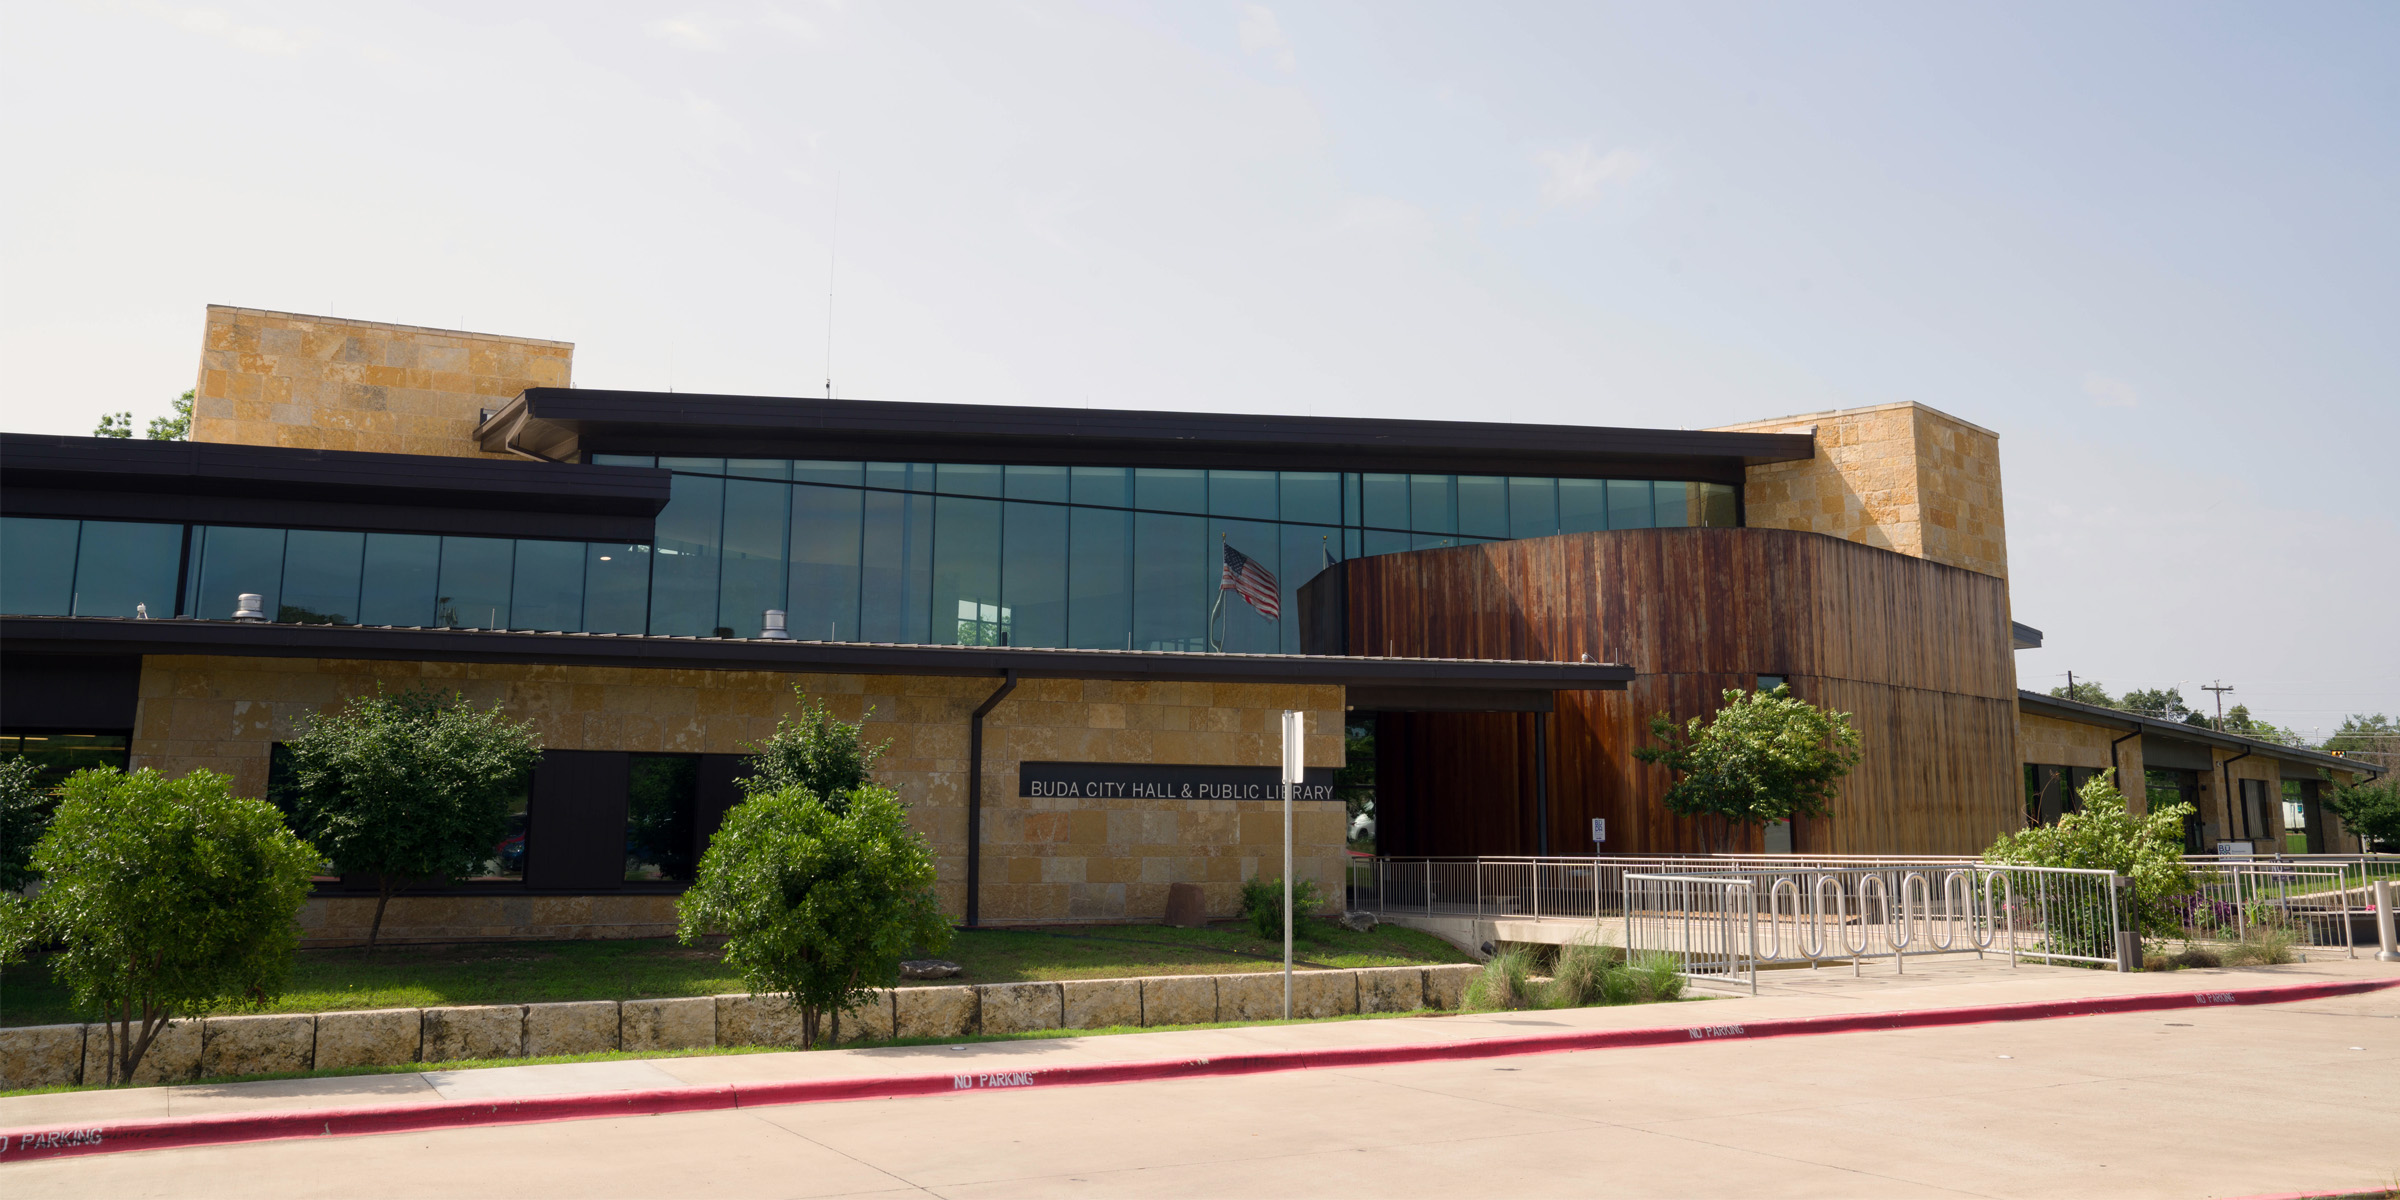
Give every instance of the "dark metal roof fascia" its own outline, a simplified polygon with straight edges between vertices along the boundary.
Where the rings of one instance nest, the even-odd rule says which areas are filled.
[[[2011,620],[2012,649],[2027,649],[2040,648],[2043,644],[2043,634],[2041,630],[2017,621]]]
[[[2215,730],[2053,697],[2022,689],[2018,692],[2020,710],[2063,720],[2186,741],[2226,749],[2243,750],[2289,762],[2363,773],[2371,778],[2384,772],[2382,767],[2359,760],[2220,732]]]
[[[1507,471],[1586,475],[1635,470],[1660,477],[1739,479],[1743,466],[1809,459],[1815,453],[1812,435],[1493,423],[1076,409],[530,388],[487,419],[476,432],[483,447],[568,459],[594,452],[682,454],[793,452],[797,456],[1070,463],[1280,466],[1357,470]]]
[[[1210,682],[1312,683],[1354,686],[1471,688],[1524,691],[1624,690],[1636,673],[1624,665],[1514,661],[1188,653],[841,643],[415,628],[296,625],[185,619],[143,621],[125,618],[0,616],[0,638],[12,651],[48,653],[136,653],[568,664],[732,670],[997,677],[1013,669],[1022,677]]]

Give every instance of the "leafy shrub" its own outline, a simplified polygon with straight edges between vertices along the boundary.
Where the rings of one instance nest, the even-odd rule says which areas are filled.
[[[485,862],[505,855],[510,802],[520,794],[539,756],[529,723],[510,721],[495,709],[477,710],[460,694],[420,690],[351,698],[338,712],[313,717],[287,746],[288,777],[272,797],[291,815],[294,827],[344,870],[377,878],[378,898],[367,944],[372,954],[389,899],[412,881],[476,875]]]
[[[2400,778],[2388,778],[2379,784],[2369,783],[2337,787],[2324,803],[2324,808],[2333,814],[2362,839],[2362,845],[2387,851],[2400,849]]]
[[[2134,879],[2139,930],[2155,934],[2172,934],[2180,928],[2182,898],[2196,891],[2195,881],[2182,859],[2184,820],[2195,811],[2189,803],[2158,805],[2140,817],[2132,816],[2110,770],[2095,776],[2079,790],[2080,808],[2052,825],[2038,826],[2001,836],[1983,855],[1987,862],[2049,867],[2105,869]],[[2059,912],[2046,915],[2053,925],[2075,928],[2095,927],[2084,915]],[[2096,927],[2106,929],[2107,921],[2099,920]]]
[[[1241,911],[1262,939],[1280,939],[1283,931],[1283,883],[1280,877],[1269,879],[1263,876],[1255,876],[1241,884]],[[1322,891],[1313,879],[1294,881],[1292,892],[1296,916],[1313,912],[1323,905]],[[1295,937],[1300,923],[1295,919]]]
[[[1838,783],[1859,762],[1859,739],[1848,714],[1826,710],[1794,697],[1786,684],[1764,691],[1724,690],[1722,707],[1708,719],[1695,717],[1678,727],[1663,713],[1651,718],[1649,729],[1659,745],[1634,750],[1641,761],[1667,767],[1677,778],[1661,799],[1668,811],[1684,816],[1714,819],[1719,845],[1730,850],[1733,828],[1827,814]]]
[[[37,877],[30,864],[31,855],[47,824],[57,799],[39,785],[38,770],[31,759],[17,755],[0,760],[0,892],[20,890]]]
[[[90,768],[66,779],[56,812],[31,857],[46,886],[29,900],[11,906],[8,942],[55,938],[62,946],[51,968],[68,984],[78,1005],[102,1015],[108,1040],[108,1083],[129,1080],[165,1021],[225,1002],[265,1000],[282,991],[298,936],[295,923],[319,858],[316,849],[293,835],[274,806],[230,794],[230,778],[201,769],[175,780],[148,769],[129,774]]]
[[[737,781],[745,795],[768,795],[796,787],[838,809],[849,794],[870,782],[874,764],[891,743],[868,744],[862,739],[863,723],[839,722],[822,701],[811,699],[795,684],[801,703],[796,713],[782,719],[768,739],[743,747],[749,751],[748,773]]]

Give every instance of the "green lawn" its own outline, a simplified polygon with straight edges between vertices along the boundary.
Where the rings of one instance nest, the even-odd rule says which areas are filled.
[[[714,948],[690,948],[661,939],[506,943],[382,949],[371,957],[358,950],[310,950],[298,954],[289,990],[274,1002],[219,1010],[231,1012],[299,1012],[347,1009],[672,997],[744,991]],[[1156,925],[960,931],[944,955],[967,969],[953,984],[1278,970],[1281,942],[1256,938],[1245,924],[1221,923],[1197,931]],[[1339,968],[1470,961],[1461,951],[1429,935],[1384,925],[1362,935],[1313,919],[1296,932],[1299,960]],[[40,960],[0,971],[0,1026],[66,1023],[87,1018],[74,1010],[66,990]]]

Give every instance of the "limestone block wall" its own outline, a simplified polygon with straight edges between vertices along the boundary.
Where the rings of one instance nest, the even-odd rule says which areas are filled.
[[[488,457],[471,437],[483,408],[497,408],[529,386],[570,386],[572,343],[210,305],[207,310],[191,437],[196,441],[447,456]]]
[[[1904,403],[1806,414],[1720,427],[1734,431],[1797,432],[1815,428],[1817,454],[1811,460],[1749,467],[1744,494],[1747,524],[1754,527],[1810,530],[2004,578],[2007,568],[1997,434],[1926,406]]]
[[[2110,742],[2122,734],[2120,730],[2019,712],[2017,725],[2020,763],[2105,768],[2111,766]],[[2115,747],[2118,789],[2127,797],[2130,812],[2145,812],[2144,768],[2139,736],[2124,740]]]
[[[944,911],[963,916],[968,716],[997,684],[989,679],[210,656],[151,656],[145,660],[131,762],[177,775],[199,766],[230,774],[239,794],[263,796],[271,748],[311,715],[377,688],[440,687],[531,721],[546,748],[664,753],[735,753],[767,735],[796,705],[795,684],[846,720],[866,720],[869,739],[891,741],[876,774],[899,793],[936,852]],[[1017,764],[1026,760],[1278,766],[1281,711],[1309,712],[1308,765],[1341,766],[1343,693],[1338,686],[1027,680],[985,720],[982,915],[991,922],[1158,919],[1171,883],[1200,883],[1215,916],[1237,912],[1239,882],[1254,874],[1280,872],[1280,808],[1264,801],[1019,798]],[[639,925],[657,920],[634,896],[608,902],[496,895],[409,900],[422,926],[540,928],[557,937],[562,925]],[[1341,899],[1345,824],[1340,805],[1301,805],[1295,824],[1296,876],[1316,880],[1332,906]],[[336,900],[313,909],[322,937],[365,920]]]
[[[2280,849],[2285,832],[2281,796],[2281,766],[2279,760],[2256,754],[2235,760],[2236,751],[2211,747],[2212,768],[2200,774],[2196,805],[2203,824],[2203,852],[2214,852],[2214,841],[2246,838],[2261,843],[2260,850]],[[2265,781],[2269,784],[2268,828],[2253,828],[2247,836],[2242,833],[2237,813],[2242,781],[2246,779]]]

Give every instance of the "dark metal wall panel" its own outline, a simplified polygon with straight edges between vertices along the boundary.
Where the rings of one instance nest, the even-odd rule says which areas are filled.
[[[13,653],[0,656],[0,727],[12,732],[108,732],[133,730],[138,703],[142,662],[140,655],[49,655]]]
[[[737,783],[747,756],[735,754],[706,754],[701,756],[698,770],[695,821],[695,861],[704,854],[711,838],[721,826],[725,814],[743,798]]]
[[[526,884],[535,889],[615,890],[623,886],[631,759],[626,752],[545,750],[533,777],[528,816]]]
[[[2202,743],[2177,739],[2146,733],[2140,739],[2144,766],[2206,771],[2214,768],[2215,760],[2208,746]]]

